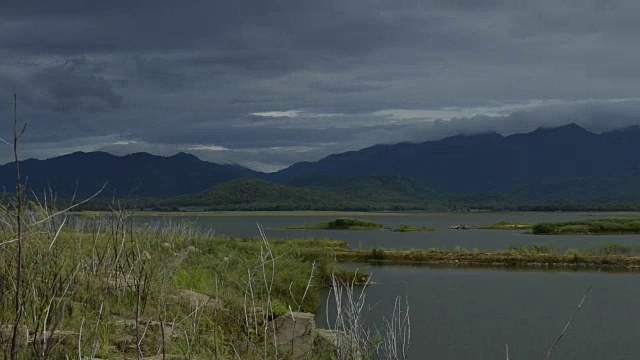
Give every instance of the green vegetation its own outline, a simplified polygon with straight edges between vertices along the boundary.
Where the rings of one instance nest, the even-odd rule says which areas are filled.
[[[385,211],[467,211],[475,210],[514,211],[640,211],[640,202],[633,200],[625,200],[629,192],[625,190],[620,197],[614,199],[586,196],[581,191],[592,191],[587,189],[573,191],[569,194],[560,194],[556,196],[545,196],[545,193],[530,194],[508,193],[481,193],[468,195],[439,193],[424,187],[414,179],[408,177],[392,176],[368,176],[364,177],[324,177],[305,179],[296,179],[285,185],[254,178],[243,178],[216,185],[204,191],[177,196],[140,196],[129,194],[120,200],[123,205],[138,211],[174,212],[231,211],[358,211],[366,212]],[[95,199],[79,207],[78,210],[92,210],[109,211],[110,197],[104,196]]]
[[[393,208],[412,209],[412,208],[419,209],[424,208],[428,204],[430,208],[443,208],[442,196],[418,183],[414,178],[397,176],[371,175],[373,176],[349,177],[323,177],[299,178],[293,181],[292,185],[301,187],[323,189],[338,193],[343,196],[365,199],[369,202],[382,204],[386,204],[385,208],[392,210]]]
[[[336,252],[336,260],[344,262],[369,262],[383,264],[417,264],[451,266],[532,267],[604,268],[633,270],[640,271],[640,246],[633,247],[611,244],[597,249],[580,251],[575,249],[569,249],[562,251],[553,246],[543,245],[534,245],[511,248],[507,250],[491,252],[481,252],[476,249],[469,249],[457,247],[452,250],[440,249],[436,248],[415,250],[390,250],[381,248],[369,250],[341,250]]]
[[[314,224],[306,225],[299,225],[286,227],[286,229],[310,229],[333,230],[381,230],[385,229],[383,225],[377,222],[366,220],[356,219],[340,218],[335,220],[327,222],[322,222]]]
[[[531,229],[533,226],[533,224],[527,223],[520,223],[517,221],[512,222],[504,221],[499,221],[494,224],[480,226],[479,229],[483,229],[504,230],[512,230]]]
[[[274,348],[261,346],[274,335],[265,325],[273,318],[288,317],[291,309],[314,312],[320,304],[320,290],[331,282],[331,273],[343,279],[366,280],[367,274],[336,270],[334,260],[385,263],[419,263],[444,266],[585,267],[640,269],[640,246],[607,245],[591,251],[563,250],[547,245],[529,245],[491,253],[462,248],[397,251],[382,249],[360,250],[350,249],[344,241],[240,239],[203,233],[186,223],[171,227],[139,223],[124,212],[113,212],[110,217],[94,216],[70,217],[65,221],[47,216],[52,211],[34,208],[24,234],[24,281],[30,285],[21,291],[24,315],[19,322],[21,358],[31,358],[44,349],[52,359],[80,352],[86,357],[115,358],[136,358],[139,354],[152,356],[159,353],[186,358],[271,358]],[[15,218],[6,216],[0,224],[0,243],[4,245],[0,258],[0,273],[8,286],[16,287],[15,268]],[[12,325],[16,292],[7,291],[0,301],[0,322]],[[362,226],[363,219],[337,219],[331,223],[338,227]],[[330,348],[315,352],[316,359],[332,358]],[[50,331],[49,344],[44,343],[44,331]],[[289,344],[279,349],[281,356],[291,348]],[[27,329],[33,339],[27,347]]]
[[[21,232],[23,261],[22,281],[16,278],[16,217],[5,215],[0,220],[0,276],[8,289],[0,299],[0,323],[13,325],[15,320],[14,304],[19,293],[22,315],[18,320],[18,358],[40,358],[43,352],[50,358],[64,358],[64,355],[81,353],[83,358],[132,358],[165,354],[169,358],[271,358],[275,346],[263,347],[274,336],[273,331],[264,327],[271,319],[292,311],[315,312],[320,305],[320,290],[331,282],[332,273],[339,279],[366,279],[367,274],[336,269],[333,254],[348,249],[343,241],[241,239],[204,233],[187,224],[168,226],[139,223],[125,212],[114,212],[109,216],[73,216],[63,219],[49,216],[55,211],[29,204],[29,219],[24,219]],[[291,348],[290,344],[280,349],[282,357]],[[11,335],[11,327],[5,327],[3,335]],[[9,349],[6,342],[0,349],[6,353]],[[23,282],[29,286],[16,287]]]
[[[393,231],[396,232],[426,232],[435,231],[435,229],[427,227],[415,227],[405,224],[401,224],[398,228]]]
[[[140,211],[272,211],[394,211],[447,209],[441,197],[430,190],[421,186],[414,180],[410,178],[387,176],[369,176],[371,177],[337,179],[330,178],[319,181],[307,181],[296,183],[295,186],[278,184],[256,178],[241,178],[217,185],[199,193],[170,197],[137,197],[131,196],[121,199],[122,203],[133,209]],[[110,199],[98,198],[78,208],[82,210],[97,210],[108,211]]]
[[[302,210],[298,211],[202,211],[198,212],[192,211],[186,212],[182,211],[174,212],[142,211],[136,211],[136,215],[144,217],[151,216],[163,217],[170,216],[185,216],[189,217],[194,216],[211,216],[215,217],[234,216],[258,216],[262,217],[271,216],[303,217],[310,216],[341,217],[364,216],[404,216],[419,215],[424,213],[387,212],[379,212],[335,211],[309,211]],[[82,215],[86,213],[93,214],[105,214],[105,212],[81,211],[76,213]]]
[[[640,219],[634,218],[625,219],[620,218],[616,219],[594,219],[563,222],[545,222],[534,225],[531,232],[538,235],[579,234],[586,234],[601,235],[608,234],[612,235],[617,234],[640,234]]]

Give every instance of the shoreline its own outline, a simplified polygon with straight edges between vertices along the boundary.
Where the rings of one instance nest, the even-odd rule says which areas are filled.
[[[565,211],[561,212],[551,211],[499,211],[483,210],[467,212],[457,211],[392,211],[364,211],[298,210],[254,210],[198,211],[154,211],[143,210],[139,211],[132,211],[135,216],[241,216],[341,216],[345,215],[360,216],[439,216],[462,215],[495,214],[553,214],[557,213],[566,215],[577,214],[591,214],[625,216],[639,215],[640,211],[630,211],[626,210],[620,211]],[[102,214],[107,214],[112,213],[109,211],[80,210],[82,211],[70,211],[71,214],[79,215]]]
[[[572,254],[526,254],[478,252],[459,253],[446,251],[430,252],[423,251],[349,250],[336,252],[335,256],[337,263],[364,263],[386,265],[415,265],[457,267],[482,267],[505,268],[544,268],[610,270],[640,271],[640,255],[608,255]]]

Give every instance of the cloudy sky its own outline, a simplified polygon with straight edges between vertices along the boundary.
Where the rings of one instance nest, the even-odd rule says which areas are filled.
[[[432,140],[459,133],[494,131],[507,134],[574,122],[596,131],[640,123],[640,20],[640,2],[633,0],[387,0],[112,0],[0,1],[0,138],[10,138],[13,93],[18,93],[18,119],[29,123],[22,145],[22,157],[46,158],[75,151],[105,150],[119,155],[141,151],[167,156],[183,150],[213,162],[235,162],[261,171],[273,171],[303,160],[315,160],[332,153],[358,149],[379,143]],[[11,154],[8,145],[0,153],[0,164],[9,161]]]

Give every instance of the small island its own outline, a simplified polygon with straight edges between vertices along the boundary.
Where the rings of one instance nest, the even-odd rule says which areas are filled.
[[[595,219],[574,221],[562,222],[544,222],[536,224],[532,227],[532,233],[536,235],[611,235],[634,234],[640,234],[640,219],[625,219],[614,218],[610,219]]]
[[[406,224],[402,224],[396,229],[392,231],[397,232],[426,232],[435,231],[435,229],[427,227],[414,227]]]
[[[517,230],[532,229],[535,224],[527,223],[521,223],[517,221],[510,222],[506,221],[499,221],[495,223],[490,225],[483,225],[477,228],[479,229],[488,230]]]
[[[317,224],[289,226],[284,229],[307,229],[330,230],[383,230],[386,228],[381,224],[375,221],[365,220],[344,218],[340,218],[332,221],[316,223]]]

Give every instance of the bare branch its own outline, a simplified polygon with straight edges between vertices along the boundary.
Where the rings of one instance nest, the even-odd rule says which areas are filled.
[[[576,316],[581,309],[584,302],[586,298],[591,290],[592,286],[590,284],[586,291],[572,316],[566,324],[563,329],[559,335],[555,340],[549,349],[546,355],[545,360],[548,360],[550,357],[552,352],[556,346],[560,341],[569,327]]]

